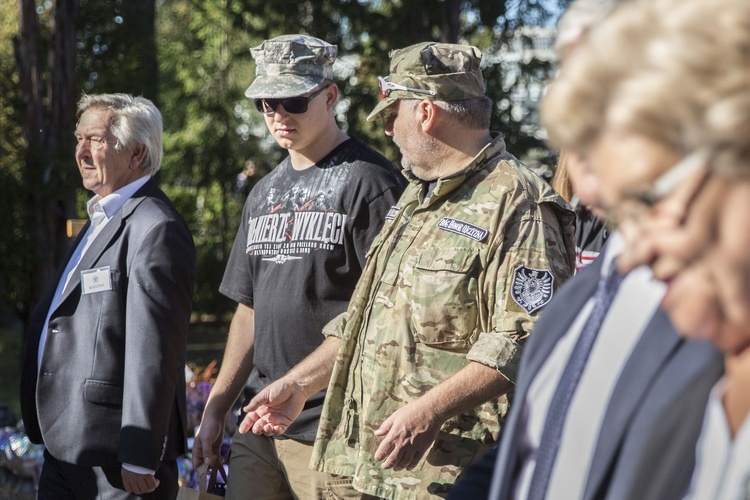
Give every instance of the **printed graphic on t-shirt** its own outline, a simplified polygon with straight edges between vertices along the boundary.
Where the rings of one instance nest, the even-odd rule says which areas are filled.
[[[246,253],[253,256],[261,256],[263,260],[283,264],[291,260],[301,259],[304,255],[317,251],[332,251],[344,245],[347,214],[339,211],[341,192],[346,180],[347,164],[334,169],[324,170],[323,174],[306,179],[301,179],[293,186],[284,185],[282,190],[274,186],[268,189],[265,197],[247,220],[247,230]]]
[[[248,221],[248,234],[246,251],[248,255],[258,255],[267,256],[267,259],[283,263],[302,254],[306,254],[316,250],[334,250],[336,245],[344,245],[344,226],[347,215],[336,212],[324,212],[318,211],[296,212],[274,213],[257,217],[251,217]]]

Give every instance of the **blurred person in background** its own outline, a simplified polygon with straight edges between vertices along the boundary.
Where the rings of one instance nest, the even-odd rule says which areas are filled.
[[[592,262],[599,256],[610,233],[612,228],[606,219],[606,211],[601,207],[601,203],[598,198],[598,181],[582,158],[569,152],[564,151],[559,154],[556,169],[550,185],[568,201],[576,214],[576,273]]]
[[[598,181],[584,158],[572,151],[561,151],[559,155],[556,170],[551,182],[552,187],[557,191],[569,202],[576,212],[576,273],[592,262],[600,253],[612,228],[606,221],[606,213],[600,200]],[[573,0],[559,20],[555,48],[561,65],[585,37],[588,30],[603,21],[615,6],[619,0]]]

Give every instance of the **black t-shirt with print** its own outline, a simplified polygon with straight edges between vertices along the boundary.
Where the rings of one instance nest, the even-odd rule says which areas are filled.
[[[289,156],[254,186],[244,206],[242,219],[220,288],[221,293],[236,301],[255,308],[255,339],[254,368],[247,385],[253,395],[284,374],[319,346],[323,342],[322,328],[330,320],[345,310],[364,266],[366,251],[382,226],[389,208],[395,205],[407,182],[389,161],[356,138],[350,137],[314,166],[301,171],[293,170]],[[285,436],[306,441],[314,441],[325,391],[310,398],[299,418],[288,429]]]

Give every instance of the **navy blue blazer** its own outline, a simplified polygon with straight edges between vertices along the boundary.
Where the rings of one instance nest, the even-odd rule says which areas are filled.
[[[643,332],[625,366],[613,392],[595,449],[583,499],[621,499],[658,500],[681,499],[689,485],[695,460],[695,445],[700,432],[704,411],[710,390],[723,372],[722,357],[710,344],[685,340],[677,334],[664,312],[658,309]],[[564,284],[546,307],[527,342],[521,363],[514,399],[498,449],[490,495],[491,499],[510,499],[513,480],[520,467],[519,445],[523,435],[523,410],[528,391],[535,377],[561,338],[567,331],[588,299],[594,294],[601,271],[602,261],[601,257]]]

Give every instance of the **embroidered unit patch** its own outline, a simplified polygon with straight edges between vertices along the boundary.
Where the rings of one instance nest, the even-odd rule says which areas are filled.
[[[489,231],[478,226],[452,218],[444,217],[438,222],[436,226],[441,229],[460,235],[467,237],[478,242],[482,242],[486,238],[489,233]]]
[[[554,277],[549,270],[534,269],[521,265],[515,269],[514,274],[511,295],[514,301],[528,313],[531,313],[540,308],[549,302],[553,295],[553,287]]]

